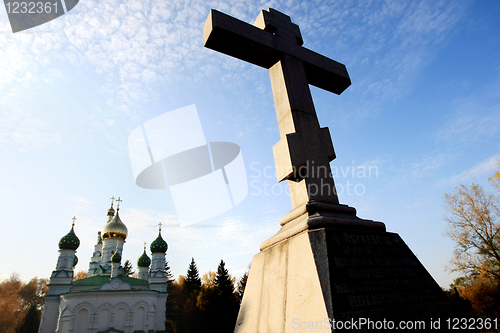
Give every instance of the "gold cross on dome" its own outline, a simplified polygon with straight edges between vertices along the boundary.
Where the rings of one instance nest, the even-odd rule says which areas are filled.
[[[75,221],[78,219],[74,216],[72,219],[73,220],[72,225],[73,227],[75,225]]]
[[[112,200],[112,204],[110,205],[113,205],[114,201],[115,200],[117,199],[113,196],[110,198]]]
[[[157,225],[159,225],[159,231],[161,231],[162,222],[161,224],[161,222]]]
[[[148,243],[144,242],[144,250],[146,250],[146,244]]]
[[[117,210],[119,210],[119,206],[120,204],[123,200],[120,199],[120,196],[117,200],[116,198],[117,204]]]

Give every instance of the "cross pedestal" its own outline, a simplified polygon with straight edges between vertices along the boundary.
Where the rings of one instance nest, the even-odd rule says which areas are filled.
[[[423,317],[438,316],[447,306],[446,299],[440,288],[397,234],[386,233],[384,223],[357,218],[355,208],[339,204],[329,163],[336,157],[328,128],[320,128],[309,87],[310,84],[339,95],[351,84],[346,66],[303,47],[303,41],[299,28],[288,16],[273,9],[261,12],[253,26],[212,9],[204,26],[204,46],[269,70],[279,129],[281,138],[273,148],[278,181],[288,181],[293,209],[280,220],[282,227],[278,233],[261,244],[261,252],[254,257],[235,329],[236,332],[295,332],[299,329],[306,329],[312,322],[317,332],[331,332],[339,327],[332,325],[331,319],[346,320]]]

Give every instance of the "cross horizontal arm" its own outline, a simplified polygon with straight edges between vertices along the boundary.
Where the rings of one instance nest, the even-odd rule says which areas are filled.
[[[287,41],[283,41],[272,33],[212,9],[205,23],[204,30],[204,46],[217,51],[268,69],[281,60],[284,53],[302,60],[309,84],[336,94],[342,93],[351,83],[347,70],[344,65],[310,50],[299,45],[293,45]]]

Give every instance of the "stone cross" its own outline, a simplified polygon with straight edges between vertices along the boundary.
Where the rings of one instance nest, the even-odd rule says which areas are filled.
[[[351,83],[345,66],[310,50],[302,47],[303,42],[298,25],[293,24],[289,16],[270,8],[268,11],[261,11],[253,26],[215,10],[211,10],[204,27],[204,42],[206,47],[268,69],[270,76],[281,139],[273,148],[278,181],[288,180],[293,210],[311,201],[339,204],[329,163],[336,157],[328,128],[320,128],[309,87],[310,84],[336,94],[342,93]]]

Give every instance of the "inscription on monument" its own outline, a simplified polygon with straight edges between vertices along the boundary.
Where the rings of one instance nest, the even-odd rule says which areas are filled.
[[[322,239],[326,242],[329,277],[329,286],[321,285],[330,289],[330,298],[325,296],[325,302],[330,302],[332,318],[336,320],[348,320],[359,318],[368,318],[372,320],[386,319],[395,321],[409,319],[413,320],[434,318],[447,307],[447,301],[439,287],[398,234],[355,231],[343,231],[328,229],[321,229],[309,232],[313,247]],[[317,264],[323,259],[315,257]]]

